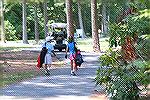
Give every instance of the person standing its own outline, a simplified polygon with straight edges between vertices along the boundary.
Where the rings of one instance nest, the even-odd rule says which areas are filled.
[[[42,45],[42,47],[46,47],[47,51],[46,55],[45,56],[44,61],[45,67],[44,65],[45,69],[45,71],[46,73],[44,74],[49,75],[50,75],[49,70],[51,66],[52,62],[52,58],[51,54],[53,53],[53,54],[56,58],[56,55],[54,51],[54,47],[51,43],[51,36],[47,36],[46,38],[46,42]]]
[[[67,53],[69,50],[69,58],[71,62],[71,75],[76,76],[75,70],[76,71],[77,70],[76,63],[75,64],[76,51],[75,52],[76,48],[76,42],[75,44],[73,36],[69,36],[68,39],[68,43],[66,49],[66,53],[65,57],[67,60]]]

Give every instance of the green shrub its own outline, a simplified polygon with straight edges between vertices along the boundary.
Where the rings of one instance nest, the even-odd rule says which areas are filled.
[[[16,31],[14,26],[8,21],[4,21],[5,25],[5,35],[6,33],[5,37],[6,35],[6,40],[10,41],[14,40],[12,41],[17,40],[18,40],[18,39],[16,35]]]
[[[106,54],[102,55],[99,59],[101,63],[101,67],[97,70],[97,75],[95,79],[97,85],[102,85],[103,83],[106,87],[107,92],[107,96],[108,94],[112,100],[137,100],[141,97],[140,96],[141,91],[145,91],[147,86],[150,82],[150,63],[142,60],[143,59],[136,59],[138,60],[128,62],[123,59],[120,52],[118,51],[112,51],[112,49],[110,49]],[[139,86],[143,86],[146,88],[139,89]]]
[[[136,54],[140,55],[138,56],[141,57],[143,59],[147,60],[146,61],[150,59],[150,54],[149,56],[150,52],[150,35],[143,35],[145,36],[141,36],[138,41],[138,43],[135,47],[136,51]]]

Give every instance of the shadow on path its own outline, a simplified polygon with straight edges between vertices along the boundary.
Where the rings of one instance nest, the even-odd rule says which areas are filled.
[[[77,73],[77,76],[70,76],[70,67],[64,68],[51,69],[51,75],[49,76],[42,76],[34,78],[30,80],[21,82],[16,84],[10,85],[4,88],[0,89],[0,94],[4,95],[2,96],[0,96],[0,98],[6,97],[23,98],[41,98],[54,97],[69,96],[84,96],[86,97],[91,95],[92,91],[94,91],[95,87],[95,83],[94,80],[99,63],[97,61],[98,55],[92,55],[88,56],[84,55],[84,59],[85,61],[81,68],[80,67]]]

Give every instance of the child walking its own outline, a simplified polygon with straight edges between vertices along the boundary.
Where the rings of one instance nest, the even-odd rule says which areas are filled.
[[[76,55],[76,50],[75,52],[76,48],[76,42],[75,44],[73,36],[69,36],[68,39],[68,43],[66,49],[66,53],[65,57],[67,60],[67,53],[69,49],[69,58],[71,62],[71,75],[76,76],[75,70],[76,71],[77,70],[75,61]]]
[[[49,72],[50,66],[51,68],[52,60],[51,53],[53,53],[53,54],[56,58],[56,55],[54,51],[54,47],[51,43],[51,38],[49,35],[47,38],[46,36],[46,41],[42,46],[42,47],[46,47],[47,48],[47,52],[45,56],[44,61],[45,66],[43,67],[45,67],[45,71],[46,73],[44,74],[48,75],[51,74]]]

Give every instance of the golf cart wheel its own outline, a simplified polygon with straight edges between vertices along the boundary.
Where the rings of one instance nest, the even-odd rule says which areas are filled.
[[[59,49],[60,53],[62,50],[63,49]]]

